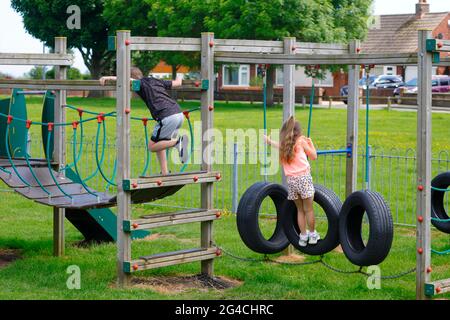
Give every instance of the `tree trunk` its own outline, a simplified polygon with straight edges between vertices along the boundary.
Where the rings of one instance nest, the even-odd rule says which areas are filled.
[[[91,62],[91,66],[88,68],[90,72],[91,78],[95,80],[99,79],[102,75],[104,70],[103,63],[104,56],[97,51],[94,51]],[[99,97],[104,97],[106,92],[102,91],[89,91],[89,93],[88,97],[90,98]]]
[[[176,80],[177,76],[178,65],[173,65],[171,66],[172,70],[172,80]]]
[[[269,107],[274,106],[274,91],[275,73],[275,67],[272,67],[272,66],[268,68],[267,73],[267,106]]]

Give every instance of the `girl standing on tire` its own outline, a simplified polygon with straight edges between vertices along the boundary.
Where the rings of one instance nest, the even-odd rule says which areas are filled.
[[[292,115],[283,125],[280,132],[280,142],[278,143],[271,140],[270,137],[265,136],[266,143],[274,147],[279,149],[280,161],[287,179],[288,191],[288,199],[295,202],[297,209],[297,219],[300,231],[299,245],[303,247],[308,244],[315,245],[320,239],[320,235],[315,229],[315,219],[313,207],[313,202],[315,190],[314,189],[308,157],[312,160],[317,160],[317,152],[311,139],[303,136],[300,124]]]

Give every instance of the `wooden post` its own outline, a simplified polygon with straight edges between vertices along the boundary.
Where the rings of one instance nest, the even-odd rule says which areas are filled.
[[[431,145],[431,137],[432,131],[431,127],[432,103],[432,86],[431,82],[432,72],[432,53],[427,52],[426,44],[426,40],[431,37],[431,30],[419,30],[418,73],[418,102],[417,125],[417,208],[416,212],[417,216],[417,227],[416,274],[416,299],[421,300],[426,299],[425,292],[425,283],[430,282],[430,273],[427,272],[427,268],[431,266],[431,194],[431,154],[432,150]]]
[[[359,81],[360,65],[349,66],[349,86],[348,95],[347,118],[347,145],[352,145],[352,158],[347,158],[346,165],[346,196],[348,196],[355,191],[357,186],[358,152],[358,128],[359,96]],[[361,43],[357,40],[352,40],[349,46],[349,54],[356,54]]]
[[[283,74],[284,78],[283,89],[283,124],[290,116],[295,115],[295,77],[294,79],[295,71],[295,65],[284,65],[284,70]],[[296,37],[290,37],[288,38],[284,38],[284,53],[289,55],[295,54]],[[291,244],[283,252],[284,255],[289,255],[293,254],[294,250]],[[286,187],[286,178],[282,170],[282,182]]]
[[[124,261],[131,261],[131,234],[123,231],[123,220],[131,220],[131,194],[124,191],[123,184],[123,179],[130,179],[130,114],[126,114],[125,109],[129,108],[131,103],[130,82],[131,53],[129,46],[125,45],[130,38],[130,31],[117,31],[117,76],[116,91],[117,96],[116,101],[117,123],[117,144],[118,148],[117,163],[117,203],[118,207],[117,230],[117,241],[118,255],[117,259],[118,277],[118,286],[122,287],[130,285],[130,275],[124,272]]]
[[[54,207],[53,210],[53,239],[54,237],[53,252],[54,256],[63,256],[65,251],[65,230],[64,226],[65,210]],[[55,168],[59,171],[65,164],[66,160],[65,128],[65,126],[56,126],[54,129],[54,142],[53,155],[49,155],[57,164]],[[65,122],[65,110],[63,106],[66,105],[67,94],[66,90],[56,90],[55,93],[54,116],[54,122],[59,123]],[[63,37],[57,37],[55,40],[55,53],[60,54],[67,54],[67,38]],[[55,66],[55,79],[60,80],[67,80],[67,66]]]
[[[202,131],[202,170],[207,171],[212,171],[212,164],[213,146],[212,135],[214,107],[214,33],[202,33],[201,40],[201,76],[202,80],[208,80],[209,83],[208,90],[202,91],[201,96],[201,109]],[[201,186],[201,205],[203,209],[212,209],[213,203],[213,183],[203,183]],[[212,239],[213,225],[212,221],[201,222],[201,244],[202,248],[209,248],[212,244]],[[201,261],[201,273],[209,276],[213,276],[213,259]]]

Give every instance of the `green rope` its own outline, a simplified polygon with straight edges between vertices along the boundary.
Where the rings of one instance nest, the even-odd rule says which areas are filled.
[[[42,184],[35,174],[34,170],[32,168],[31,164],[29,160],[29,156],[28,152],[25,152],[25,159],[28,167],[33,177],[41,189],[49,196],[51,196],[51,194]],[[30,128],[26,128],[26,133],[25,138],[27,143],[28,138],[29,130],[29,129]]]
[[[92,195],[99,199],[99,195],[91,191],[85,183],[82,178],[80,174],[78,169],[78,165],[75,161],[76,157],[76,149],[77,139],[76,128],[73,128],[74,132],[73,137],[73,150],[74,168],[77,175],[80,179],[80,183],[87,192]]]
[[[369,102],[370,96],[369,81],[370,73],[370,68],[366,75],[366,138],[366,147],[365,145],[366,152],[365,159],[366,157],[365,170],[365,176],[366,188],[369,189],[369,137],[369,114],[370,104]]]
[[[431,189],[436,191],[445,192],[450,192],[450,189],[443,189],[435,187],[432,186]]]
[[[187,161],[182,167],[180,170],[180,172],[184,172],[186,170],[187,166],[190,161],[191,157],[194,152],[194,137],[192,124],[189,117],[187,117],[188,124],[190,132],[191,140],[191,148],[189,156]]]
[[[145,144],[146,151],[146,155],[144,168],[141,174],[141,176],[145,176],[149,166],[150,160],[150,154],[149,141],[147,125],[145,123],[144,125]],[[113,177],[114,179],[114,176]]]
[[[73,199],[73,197],[65,192],[60,185],[54,175],[51,167],[50,156],[50,152],[51,136],[53,131],[49,131],[49,132],[47,136],[47,149],[46,151],[48,156],[47,157],[47,165],[49,170],[50,176],[51,174],[52,179],[57,187],[63,194],[71,199]]]
[[[6,149],[9,163],[18,177],[26,186],[31,187],[31,186],[21,175],[18,171],[12,159],[11,154],[9,148],[9,141],[8,136],[9,138],[10,125],[8,122],[6,128],[5,143]]]
[[[101,167],[102,165],[99,161],[98,150],[99,142],[100,130],[102,126],[101,123],[98,123],[97,133],[96,138],[96,148],[95,153],[97,166],[101,175],[105,181],[109,184],[113,186],[117,186],[117,184],[112,181],[108,178],[106,176],[103,171]],[[102,149],[104,150],[106,146],[106,128],[105,121],[102,121],[103,125],[103,136]]]
[[[74,160],[77,164],[81,158],[83,151],[83,142],[84,132],[83,128],[82,115],[79,116],[80,134],[80,144],[77,158]],[[74,167],[74,163],[72,163],[67,165],[62,169],[59,171],[65,171],[63,170],[69,169]]]
[[[307,137],[310,137],[311,133],[312,122],[313,104],[315,93],[315,79],[313,76],[312,80],[312,84],[310,98],[309,114],[308,123]]]
[[[445,250],[443,251],[439,251],[432,248],[431,247],[431,252],[438,255],[446,255],[450,254],[450,249]]]
[[[117,157],[114,162],[113,173],[113,175],[111,179],[113,181],[115,180],[117,172]],[[109,187],[112,185],[108,182],[106,186],[106,190],[109,190]]]
[[[98,174],[100,170],[98,165],[97,164],[96,168],[93,173],[83,180],[85,183],[94,178]],[[100,166],[102,166],[104,161],[105,153],[105,149],[107,148],[102,148],[102,151],[100,159]],[[98,139],[97,142],[98,144]],[[97,146],[96,147],[97,149]]]

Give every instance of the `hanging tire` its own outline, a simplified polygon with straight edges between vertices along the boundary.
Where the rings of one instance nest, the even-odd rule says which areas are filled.
[[[431,217],[445,220],[450,218],[445,209],[444,199],[446,192],[432,189],[431,192]],[[433,179],[430,186],[437,188],[442,189],[448,189],[450,186],[450,172],[446,172],[440,174]],[[439,221],[431,220],[432,224],[439,230],[442,232],[450,234],[450,222],[443,222]]]
[[[324,210],[328,223],[328,230],[326,235],[315,245],[308,245],[304,247],[299,246],[299,233],[300,235],[297,219],[297,209],[295,203],[292,201],[286,201],[284,212],[283,221],[284,232],[292,245],[301,252],[310,255],[323,255],[335,249],[339,244],[339,215],[342,205],[342,203],[336,194],[332,191],[320,185],[314,185],[315,189],[314,201]]]
[[[367,266],[380,264],[388,256],[393,240],[393,221],[390,209],[383,197],[378,193],[370,191],[358,191],[351,194],[344,203],[340,214],[339,233],[341,245],[344,253],[349,260],[354,264],[360,266]],[[361,233],[364,213],[367,214],[369,226],[369,238],[365,245]]]
[[[241,238],[248,248],[256,252],[264,254],[272,254],[280,252],[289,246],[289,242],[284,233],[281,221],[282,211],[287,198],[287,190],[279,184],[263,182],[258,182],[250,187],[244,194],[241,199],[237,211],[237,227]],[[276,226],[274,232],[270,238],[266,239],[262,233],[259,226],[259,210],[263,200],[268,197],[271,198],[275,205],[277,216]]]

